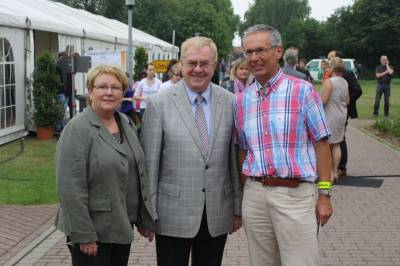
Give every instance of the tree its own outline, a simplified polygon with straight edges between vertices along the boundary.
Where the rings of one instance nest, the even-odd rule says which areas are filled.
[[[268,24],[274,27],[281,32],[284,32],[288,26],[290,21],[295,20],[296,21],[306,19],[309,15],[310,9],[308,4],[308,0],[278,0],[280,1],[272,0],[255,0],[255,1],[246,12],[244,16],[244,22],[240,25],[239,30],[241,36],[245,30],[249,27],[253,25],[260,24]]]
[[[57,75],[55,63],[52,57],[49,53],[45,53],[35,60],[35,66],[33,88],[33,99],[34,109],[33,118],[37,127],[53,127],[62,116],[62,108],[56,99],[58,91],[61,85],[60,77]]]
[[[397,0],[383,0],[379,1],[367,0],[357,0],[353,6],[341,9],[329,18],[325,26],[331,34],[330,42],[332,43],[332,49],[343,50],[345,57],[354,57],[366,67],[372,69],[379,63],[379,58],[382,54],[386,54],[391,58],[396,58],[400,52],[400,18],[400,7]],[[395,67],[400,66],[400,62],[393,60]]]
[[[54,0],[54,1],[63,3],[63,4],[76,8],[83,9],[91,13],[97,14],[101,14],[103,7],[103,2],[108,0]]]
[[[145,49],[143,47],[139,47],[135,49],[134,62],[135,62],[134,73],[134,80],[139,80],[140,75],[146,68],[148,60],[148,56]]]
[[[225,56],[231,52],[231,43],[239,21],[239,17],[233,14],[233,9],[230,0],[194,0],[190,1],[186,0],[166,0],[162,1],[142,0],[135,6],[134,19],[133,23],[135,27],[171,43],[172,35],[172,30],[176,30],[176,45],[180,46],[183,41],[192,36],[197,32],[204,36],[212,38],[216,43],[218,47],[219,53],[222,57]]]

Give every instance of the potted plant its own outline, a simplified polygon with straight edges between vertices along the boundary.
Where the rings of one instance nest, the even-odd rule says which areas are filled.
[[[61,85],[60,77],[56,72],[56,67],[55,62],[49,53],[46,53],[35,60],[35,66],[33,88],[33,102],[34,108],[33,117],[37,130],[37,135],[38,139],[48,139],[52,138],[54,128],[57,122],[62,116],[62,107],[57,101],[57,96],[59,88]]]

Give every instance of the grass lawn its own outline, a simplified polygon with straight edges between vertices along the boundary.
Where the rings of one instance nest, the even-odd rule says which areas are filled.
[[[372,115],[375,98],[376,86],[376,80],[360,80],[361,87],[363,92],[362,96],[358,99],[357,103],[357,107],[359,119],[372,119],[374,120],[383,118],[384,111],[383,110],[384,103],[383,102],[383,95],[382,95],[379,113],[379,117],[375,117]],[[390,107],[389,110],[389,118],[395,120],[400,119],[400,79],[393,79],[391,85]],[[322,84],[317,84],[316,86],[319,91]]]
[[[41,141],[27,137],[24,142],[24,151],[20,156],[13,160],[0,164],[0,204],[38,204],[53,203],[57,202],[57,197],[55,187],[55,170],[54,157],[56,145],[56,139],[45,141]],[[16,141],[11,143],[0,146],[0,161],[4,161],[8,158],[15,156],[20,150],[20,141]]]

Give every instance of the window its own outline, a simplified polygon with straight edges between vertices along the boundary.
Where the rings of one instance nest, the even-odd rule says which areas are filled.
[[[16,125],[15,124],[16,115],[15,84],[15,63],[13,55],[12,48],[8,40],[4,38],[0,38],[0,129],[2,129]]]
[[[319,62],[317,61],[312,61],[308,64],[307,69],[313,69],[318,68],[319,64]]]

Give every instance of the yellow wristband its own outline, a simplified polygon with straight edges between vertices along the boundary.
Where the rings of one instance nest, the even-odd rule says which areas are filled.
[[[318,183],[318,189],[331,189],[332,187],[332,183],[328,181],[321,181],[319,182]]]

